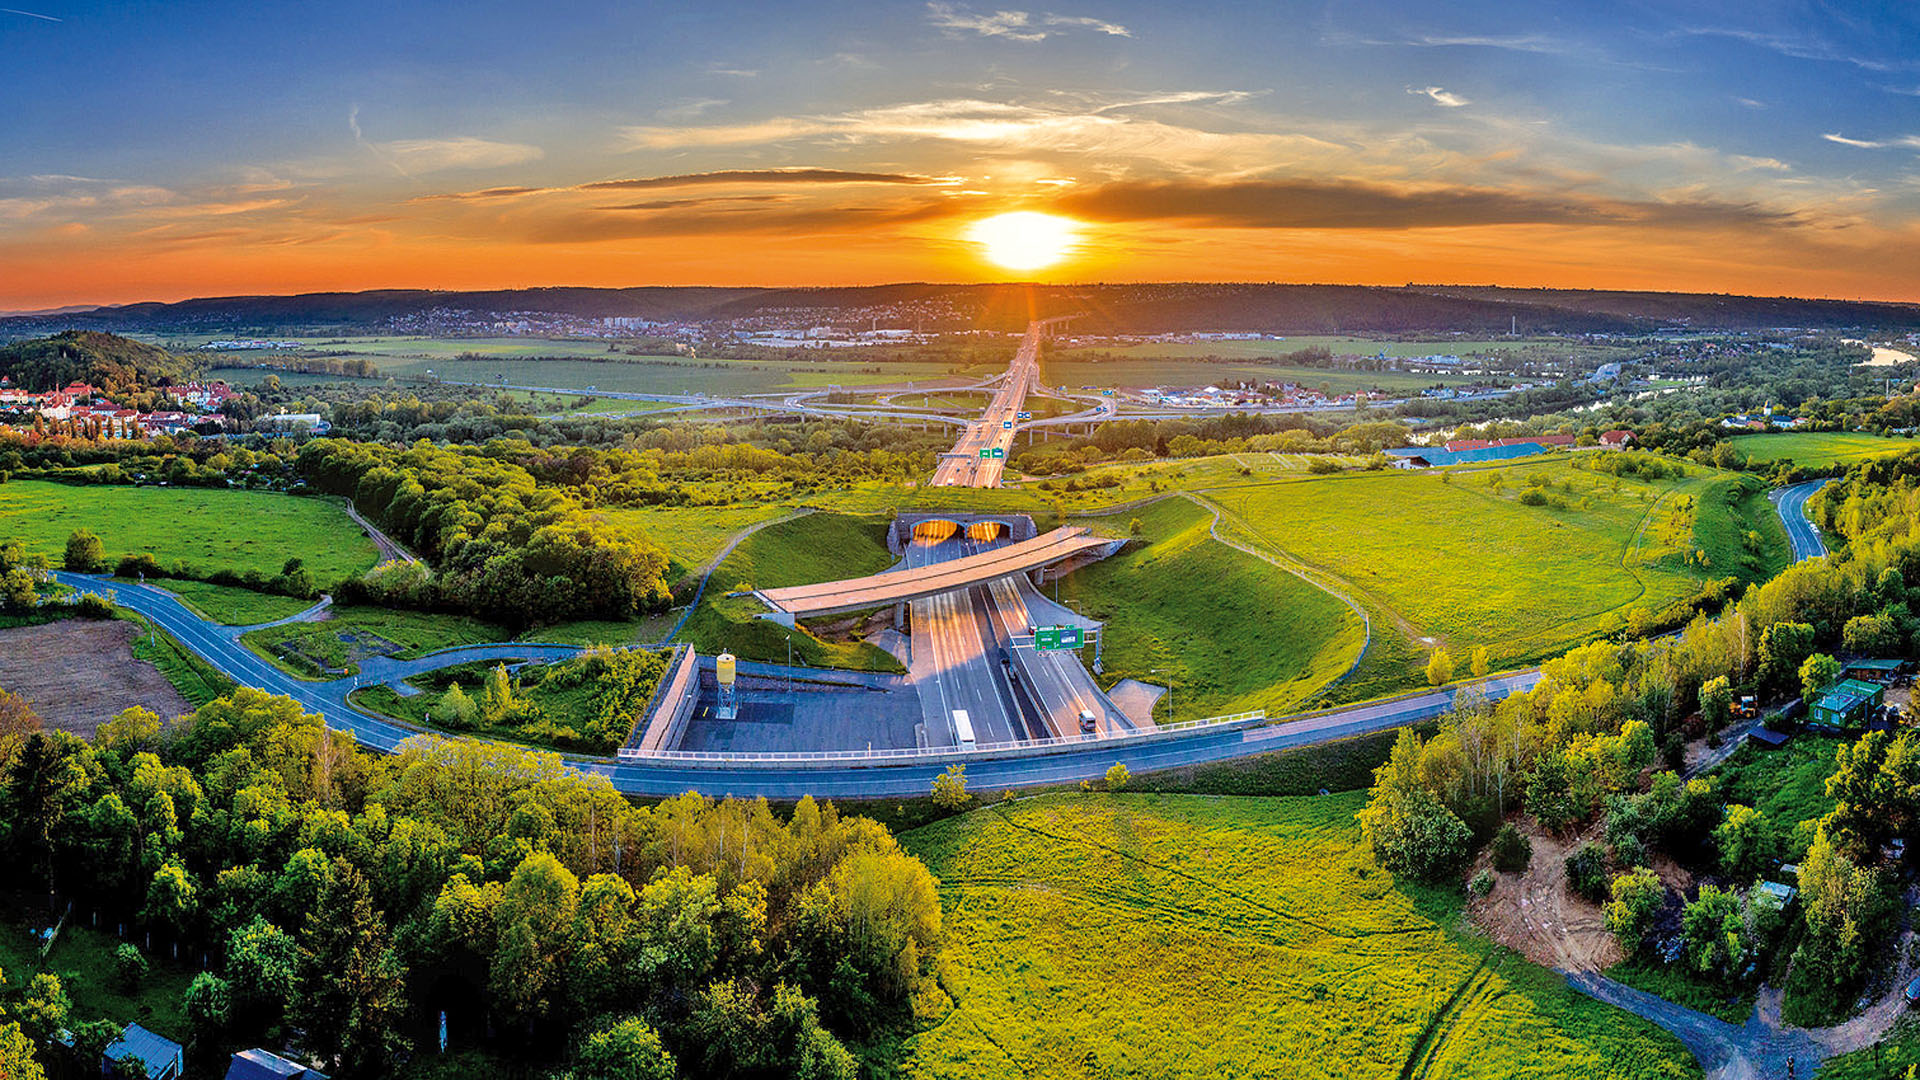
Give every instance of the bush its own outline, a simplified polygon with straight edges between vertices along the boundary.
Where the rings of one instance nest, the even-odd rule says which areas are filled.
[[[1476,897],[1484,897],[1491,893],[1494,886],[1494,879],[1492,873],[1485,869],[1481,869],[1471,880],[1468,887],[1471,894]]]
[[[1126,787],[1130,778],[1130,773],[1123,763],[1116,762],[1105,774],[1105,783],[1107,791],[1120,791]]]
[[[1665,886],[1651,870],[1640,867],[1614,877],[1610,887],[1611,898],[1605,907],[1604,914],[1608,930],[1613,933],[1625,953],[1630,956],[1637,952],[1665,899]]]
[[[1491,847],[1491,860],[1494,867],[1504,872],[1522,872],[1528,867],[1532,853],[1531,841],[1510,822],[1502,825],[1494,837]]]
[[[957,763],[950,766],[941,774],[934,778],[932,786],[932,800],[936,806],[946,810],[958,810],[964,808],[971,798],[966,789],[965,766]]]
[[[86,529],[79,529],[71,533],[66,543],[63,564],[65,569],[71,572],[90,573],[99,572],[105,568],[106,562],[102,541],[97,535]]]
[[[1565,857],[1564,866],[1569,886],[1578,894],[1598,902],[1607,898],[1609,885],[1606,874],[1606,859],[1604,851],[1600,845],[1590,842],[1583,842]]]
[[[113,959],[115,976],[123,992],[130,995],[136,992],[147,975],[149,966],[147,961],[137,946],[131,943],[123,943],[116,948]]]
[[[114,618],[115,608],[112,600],[109,595],[104,597],[95,593],[89,592],[81,595],[76,606],[77,613],[84,618],[100,620]]]

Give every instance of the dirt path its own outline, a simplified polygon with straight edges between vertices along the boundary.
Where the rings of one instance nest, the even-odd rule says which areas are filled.
[[[345,511],[350,518],[363,529],[379,551],[381,561],[401,561],[409,563],[419,562],[412,554],[369,521],[360,515],[350,500],[345,503]]]
[[[130,706],[146,707],[167,720],[193,710],[155,666],[132,657],[132,644],[141,631],[133,624],[119,620],[95,621],[71,619],[44,625],[0,630],[0,686],[25,698],[47,726],[91,737],[97,726]]]
[[[1606,928],[1600,907],[1569,890],[1563,860],[1578,838],[1571,842],[1544,835],[1532,835],[1533,854],[1527,870],[1519,874],[1495,873],[1495,889],[1485,897],[1471,900],[1468,911],[1472,921],[1496,941],[1518,951],[1536,963],[1563,971],[1598,972],[1621,960],[1618,944]],[[1489,868],[1488,854],[1482,851],[1475,869]]]

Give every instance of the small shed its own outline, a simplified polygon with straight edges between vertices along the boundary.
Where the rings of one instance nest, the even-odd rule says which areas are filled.
[[[1769,881],[1763,881],[1755,885],[1750,895],[1751,900],[1757,905],[1769,907],[1775,910],[1783,910],[1797,897],[1797,889],[1782,883]]]
[[[1761,726],[1756,726],[1748,731],[1746,736],[1748,740],[1769,748],[1777,748],[1783,746],[1789,739],[1789,733],[1777,731]]]
[[[1844,729],[1864,725],[1870,710],[1878,709],[1884,700],[1885,686],[1856,679],[1844,679],[1827,690],[1811,707],[1809,718],[1812,723]]]
[[[235,1053],[223,1080],[330,1080],[325,1074],[261,1048],[256,1048]]]
[[[1884,684],[1891,683],[1900,673],[1906,662],[1899,659],[1862,659],[1849,662],[1843,670],[1843,677],[1856,680]]]
[[[130,1056],[140,1061],[145,1067],[149,1080],[178,1080],[183,1070],[183,1046],[135,1023],[129,1023],[117,1040],[108,1046],[103,1055],[103,1069],[109,1069],[122,1060]]]

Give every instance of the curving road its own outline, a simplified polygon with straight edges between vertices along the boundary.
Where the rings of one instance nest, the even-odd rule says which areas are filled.
[[[1777,489],[1769,495],[1789,536],[1794,563],[1826,555],[1827,551],[1818,529],[1805,515],[1805,503],[1808,497],[1827,483],[1827,478]]]
[[[1017,751],[988,751],[962,757],[976,792],[1098,778],[1116,761],[1139,773],[1225,760],[1400,727],[1438,716],[1449,710],[1458,686],[1251,727],[1164,733]],[[334,728],[349,731],[365,746],[390,753],[419,730],[357,709],[345,700],[354,687],[469,660],[557,658],[578,651],[568,646],[507,643],[464,647],[410,661],[393,661],[360,678],[318,682],[297,679],[246,649],[237,639],[246,628],[220,626],[198,617],[170,594],[151,586],[111,582],[103,577],[55,571],[55,580],[82,591],[114,592],[120,605],[150,620],[235,682],[291,698]],[[758,759],[617,761],[579,757],[568,758],[574,768],[606,776],[617,790],[637,796],[668,796],[695,789],[708,795],[776,798],[901,796],[923,794],[952,758],[918,762],[895,759],[822,758],[804,761],[764,757]],[[1489,678],[1481,684],[1489,700],[1530,689],[1542,678],[1536,670]]]

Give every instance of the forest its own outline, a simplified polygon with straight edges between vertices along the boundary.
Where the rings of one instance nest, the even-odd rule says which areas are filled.
[[[93,742],[42,729],[21,701],[0,691],[0,843],[22,890],[41,892],[49,925],[62,914],[129,928],[129,967],[172,956],[208,958],[184,999],[193,1060],[214,1063],[236,1048],[291,1040],[340,1077],[383,1075],[428,1040],[442,1010],[457,1043],[581,1079],[644,1076],[852,1078],[854,1045],[906,1024],[937,990],[943,922],[933,878],[880,824],[804,799],[783,820],[765,802],[715,801],[691,794],[642,808],[551,756],[493,743],[416,738],[391,757],[367,754],[286,699],[243,688],[169,724],[133,708],[103,724]],[[57,976],[41,974],[0,1031],[0,1076],[38,1077],[33,1048],[62,1026],[84,1033],[100,1017],[74,1015]]]

